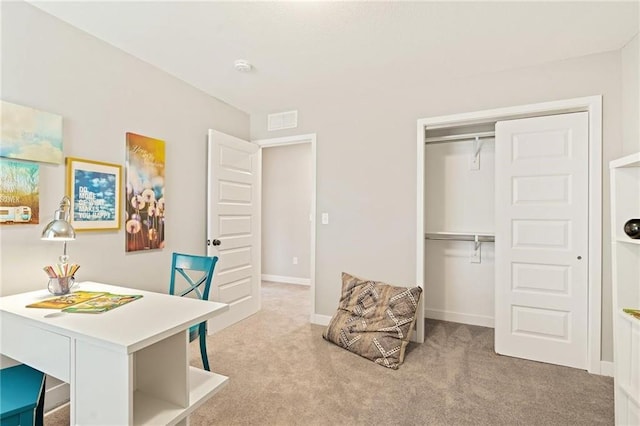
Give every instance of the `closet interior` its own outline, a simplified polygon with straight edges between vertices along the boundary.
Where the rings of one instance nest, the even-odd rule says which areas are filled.
[[[451,127],[429,128],[425,129],[425,277],[425,317],[430,318],[489,327],[494,327],[494,216],[495,130],[495,122]]]

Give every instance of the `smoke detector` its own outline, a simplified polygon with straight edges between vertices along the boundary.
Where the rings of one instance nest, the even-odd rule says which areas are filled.
[[[252,67],[251,62],[250,64],[247,60],[241,59],[239,59],[234,62],[234,67],[237,71],[242,72],[247,72],[251,71]]]

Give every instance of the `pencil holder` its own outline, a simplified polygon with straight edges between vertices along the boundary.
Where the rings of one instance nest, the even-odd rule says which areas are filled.
[[[64,295],[69,293],[75,282],[74,277],[72,276],[65,277],[50,278],[48,284],[48,291],[55,295]]]

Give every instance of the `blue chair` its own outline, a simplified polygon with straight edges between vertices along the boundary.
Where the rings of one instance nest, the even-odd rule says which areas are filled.
[[[19,426],[43,425],[43,418],[45,386],[45,374],[26,365],[22,364],[6,368],[0,370],[0,426]]]
[[[169,293],[175,295],[182,297],[188,295],[193,292],[200,300],[208,300],[210,288],[214,273],[215,266],[218,260],[217,256],[209,257],[177,253],[173,253],[171,279]],[[206,345],[207,327],[207,322],[205,321],[189,328],[189,340],[190,342],[199,337],[201,353],[204,369],[210,371]],[[176,288],[177,283],[180,288],[186,286],[186,289],[179,291]],[[181,276],[185,280],[176,280],[176,276]]]

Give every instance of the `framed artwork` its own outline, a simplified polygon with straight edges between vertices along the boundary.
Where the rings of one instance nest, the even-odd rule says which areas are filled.
[[[119,165],[77,158],[67,157],[67,193],[71,201],[70,222],[76,231],[103,230],[120,230],[121,216],[121,184],[122,167]]]
[[[0,157],[58,164],[63,164],[63,141],[62,116],[7,102],[0,100],[0,120],[2,124],[0,132]]]
[[[35,163],[31,163],[9,160],[0,158],[0,225],[10,225],[39,224],[39,165]]]
[[[165,195],[164,191],[165,183],[164,177],[165,169],[165,141],[131,133],[126,133],[126,165],[125,169],[126,179],[126,221],[125,225],[126,233],[126,252],[159,249],[164,248],[165,228]]]

